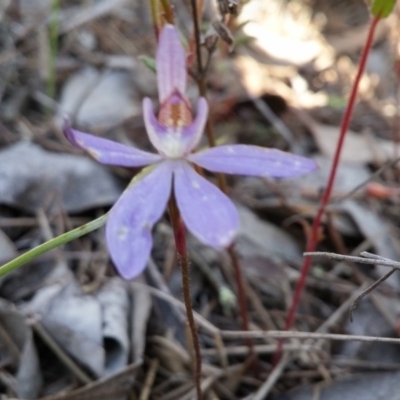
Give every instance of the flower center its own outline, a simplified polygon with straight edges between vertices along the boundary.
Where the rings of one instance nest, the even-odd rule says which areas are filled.
[[[186,146],[183,130],[186,127],[192,124],[193,120],[191,107],[187,99],[178,91],[175,91],[161,104],[158,116],[158,120],[160,124],[167,128],[167,132],[163,138],[163,153],[169,158],[181,158],[184,154]]]
[[[186,98],[177,91],[174,91],[163,103],[160,108],[158,118],[159,123],[166,127],[175,128],[181,128],[187,126],[191,124],[193,120],[191,107]]]

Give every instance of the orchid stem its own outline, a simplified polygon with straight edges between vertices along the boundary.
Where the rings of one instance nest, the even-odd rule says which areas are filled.
[[[242,324],[242,328],[245,332],[249,330],[249,326],[248,307],[247,309],[245,290],[241,267],[239,263],[237,255],[233,244],[228,248],[228,252],[233,266],[235,279],[237,287],[238,293],[238,300],[239,306],[241,313]],[[253,343],[252,340],[246,340],[246,343],[249,348],[249,355],[252,356],[254,355]]]
[[[234,273],[238,295],[239,305],[242,324],[242,329],[246,331],[249,330],[249,325],[248,310],[246,302],[244,279],[242,271],[234,246],[234,245],[229,247],[228,252],[234,269]],[[197,80],[200,96],[206,98],[207,96],[206,77],[204,73],[201,51],[200,44],[200,40],[199,19],[196,0],[191,0],[192,14],[194,25],[195,45],[196,49],[197,69]],[[205,128],[209,146],[214,148],[216,144],[213,126],[210,114]],[[226,194],[227,192],[227,185],[225,175],[221,174],[216,174],[218,185],[221,190]],[[251,339],[247,342],[251,356],[253,353],[253,342]]]
[[[352,89],[342,121],[340,129],[340,133],[327,185],[322,197],[320,205],[316,216],[313,222],[311,234],[307,246],[306,252],[311,252],[315,251],[318,241],[318,234],[323,216],[330,199],[340,159],[341,153],[355,103],[359,85],[365,69],[367,59],[372,47],[375,30],[380,18],[375,16],[371,22],[366,42],[362,54],[357,74],[353,83]],[[297,283],[291,305],[287,316],[284,330],[290,330],[294,321],[296,312],[305,284],[311,265],[311,257],[306,256],[302,265],[300,277]],[[276,365],[281,357],[284,341],[282,338],[278,343],[276,352],[274,356],[273,364]]]
[[[198,400],[202,400],[201,381],[201,362],[200,345],[194,318],[190,292],[190,268],[186,243],[186,236],[185,227],[181,219],[174,195],[172,195],[169,204],[169,211],[174,233],[178,261],[181,268],[182,284],[182,288],[188,323],[191,334],[194,351],[194,358],[195,370],[194,377],[197,396]]]

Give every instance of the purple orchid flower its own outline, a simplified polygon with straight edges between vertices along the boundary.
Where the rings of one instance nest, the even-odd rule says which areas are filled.
[[[73,145],[84,150],[101,163],[130,167],[150,166],[131,183],[110,211],[106,226],[106,237],[111,257],[120,274],[126,279],[132,279],[144,270],[152,247],[152,227],[162,216],[173,188],[179,210],[187,229],[204,244],[223,249],[231,244],[238,229],[239,221],[238,213],[232,201],[215,186],[195,171],[192,163],[213,172],[268,177],[293,177],[316,170],[316,163],[311,160],[277,150],[245,145],[223,145],[196,153],[192,153],[201,138],[208,114],[208,105],[204,98],[198,99],[197,114],[193,121],[191,106],[185,95],[187,75],[186,70],[186,56],[175,27],[167,24],[160,34],[156,58],[160,109],[157,117],[154,113],[152,103],[148,97],[143,100],[144,123],[150,140],[159,153],[153,154],[74,130],[66,123],[64,127],[65,135]]]

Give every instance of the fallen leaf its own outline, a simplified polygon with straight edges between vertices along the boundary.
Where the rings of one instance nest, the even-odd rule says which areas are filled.
[[[63,205],[68,212],[80,212],[84,210],[113,204],[120,195],[122,191],[116,181],[107,169],[85,156],[54,153],[44,150],[38,145],[28,142],[20,142],[6,148],[0,152],[0,203],[18,208],[33,213],[44,204],[50,195],[58,193],[63,201]]]
[[[14,365],[17,367],[15,390],[18,397],[29,400],[37,398],[42,386],[42,378],[37,351],[34,343],[32,330],[26,322],[25,316],[12,304],[3,299],[0,299],[0,316],[1,326],[4,331],[0,338],[0,354],[3,361],[10,357],[14,359]]]
[[[152,299],[150,293],[146,290],[136,287],[131,287],[131,291],[133,302],[133,307],[131,315],[131,332],[132,354],[132,358],[133,362],[138,362],[142,361],[144,356],[146,343],[146,339],[147,325],[152,307]],[[145,283],[144,277],[142,275],[134,280]]]
[[[13,243],[8,237],[1,229],[0,232],[0,265],[12,259],[17,256],[17,252],[15,247]],[[1,283],[1,279],[0,277],[0,281]]]
[[[348,130],[345,140],[341,156],[341,163],[371,163],[377,161],[384,162],[393,159],[395,145],[393,141],[362,134],[358,134]],[[333,158],[339,137],[340,128],[321,124],[315,123],[311,131],[321,152],[329,158]]]
[[[105,353],[105,358],[104,375],[110,375],[119,371],[126,367],[128,363],[130,345],[128,333],[128,322],[130,306],[130,302],[126,283],[119,278],[115,277],[110,279],[101,287],[96,296],[101,308],[102,318],[102,334]]]
[[[102,312],[100,304],[93,296],[85,295],[81,292],[74,280],[71,277],[71,280],[43,288],[37,291],[34,297],[30,303],[30,308],[40,316],[43,326],[62,348],[82,365],[89,369],[94,375],[99,377],[104,375],[105,367],[105,352],[103,346],[102,323]]]
[[[296,241],[287,233],[278,227],[270,223],[259,218],[252,212],[248,209],[239,205],[238,209],[240,217],[240,227],[236,241],[236,247],[239,253],[242,257],[253,256],[262,256],[268,258],[276,257],[280,260],[296,264],[302,261],[302,253]]]
[[[135,92],[132,75],[131,73],[124,71],[110,70],[100,73],[96,70],[92,68],[84,68],[72,76],[65,84],[61,93],[60,104],[60,113],[64,113],[75,116],[77,126],[82,129],[89,130],[100,127],[106,129],[118,125],[127,119],[141,114],[141,105],[135,98]]]
[[[392,337],[395,333],[393,328],[381,313],[369,299],[363,299],[358,305],[353,314],[353,321],[346,320],[344,328],[345,333],[351,335],[355,335],[381,337]],[[341,343],[338,347],[338,354],[349,359],[360,359],[378,362],[397,363],[400,356],[400,348],[397,344],[375,342],[375,343],[350,341]],[[391,304],[386,304],[388,313],[392,311]]]
[[[292,188],[302,188],[317,193],[326,186],[328,178],[332,165],[332,159],[322,156],[312,157],[318,165],[318,169],[310,174],[303,175],[294,179],[282,180],[279,185],[289,189]],[[353,164],[341,163],[338,167],[334,184],[332,197],[344,196],[369,179],[370,173],[366,166],[359,164]]]

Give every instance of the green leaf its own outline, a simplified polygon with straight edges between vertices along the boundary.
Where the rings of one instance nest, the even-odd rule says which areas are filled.
[[[144,55],[143,55],[139,57],[139,58],[147,68],[151,70],[152,72],[156,73],[156,63],[155,59]]]
[[[25,264],[43,254],[75,239],[99,228],[105,224],[108,214],[105,214],[97,219],[54,238],[38,246],[16,258],[0,267],[0,277],[9,273]]]
[[[388,17],[390,15],[394,8],[396,1],[397,0],[373,0],[371,10],[372,14],[377,17],[384,18]]]

